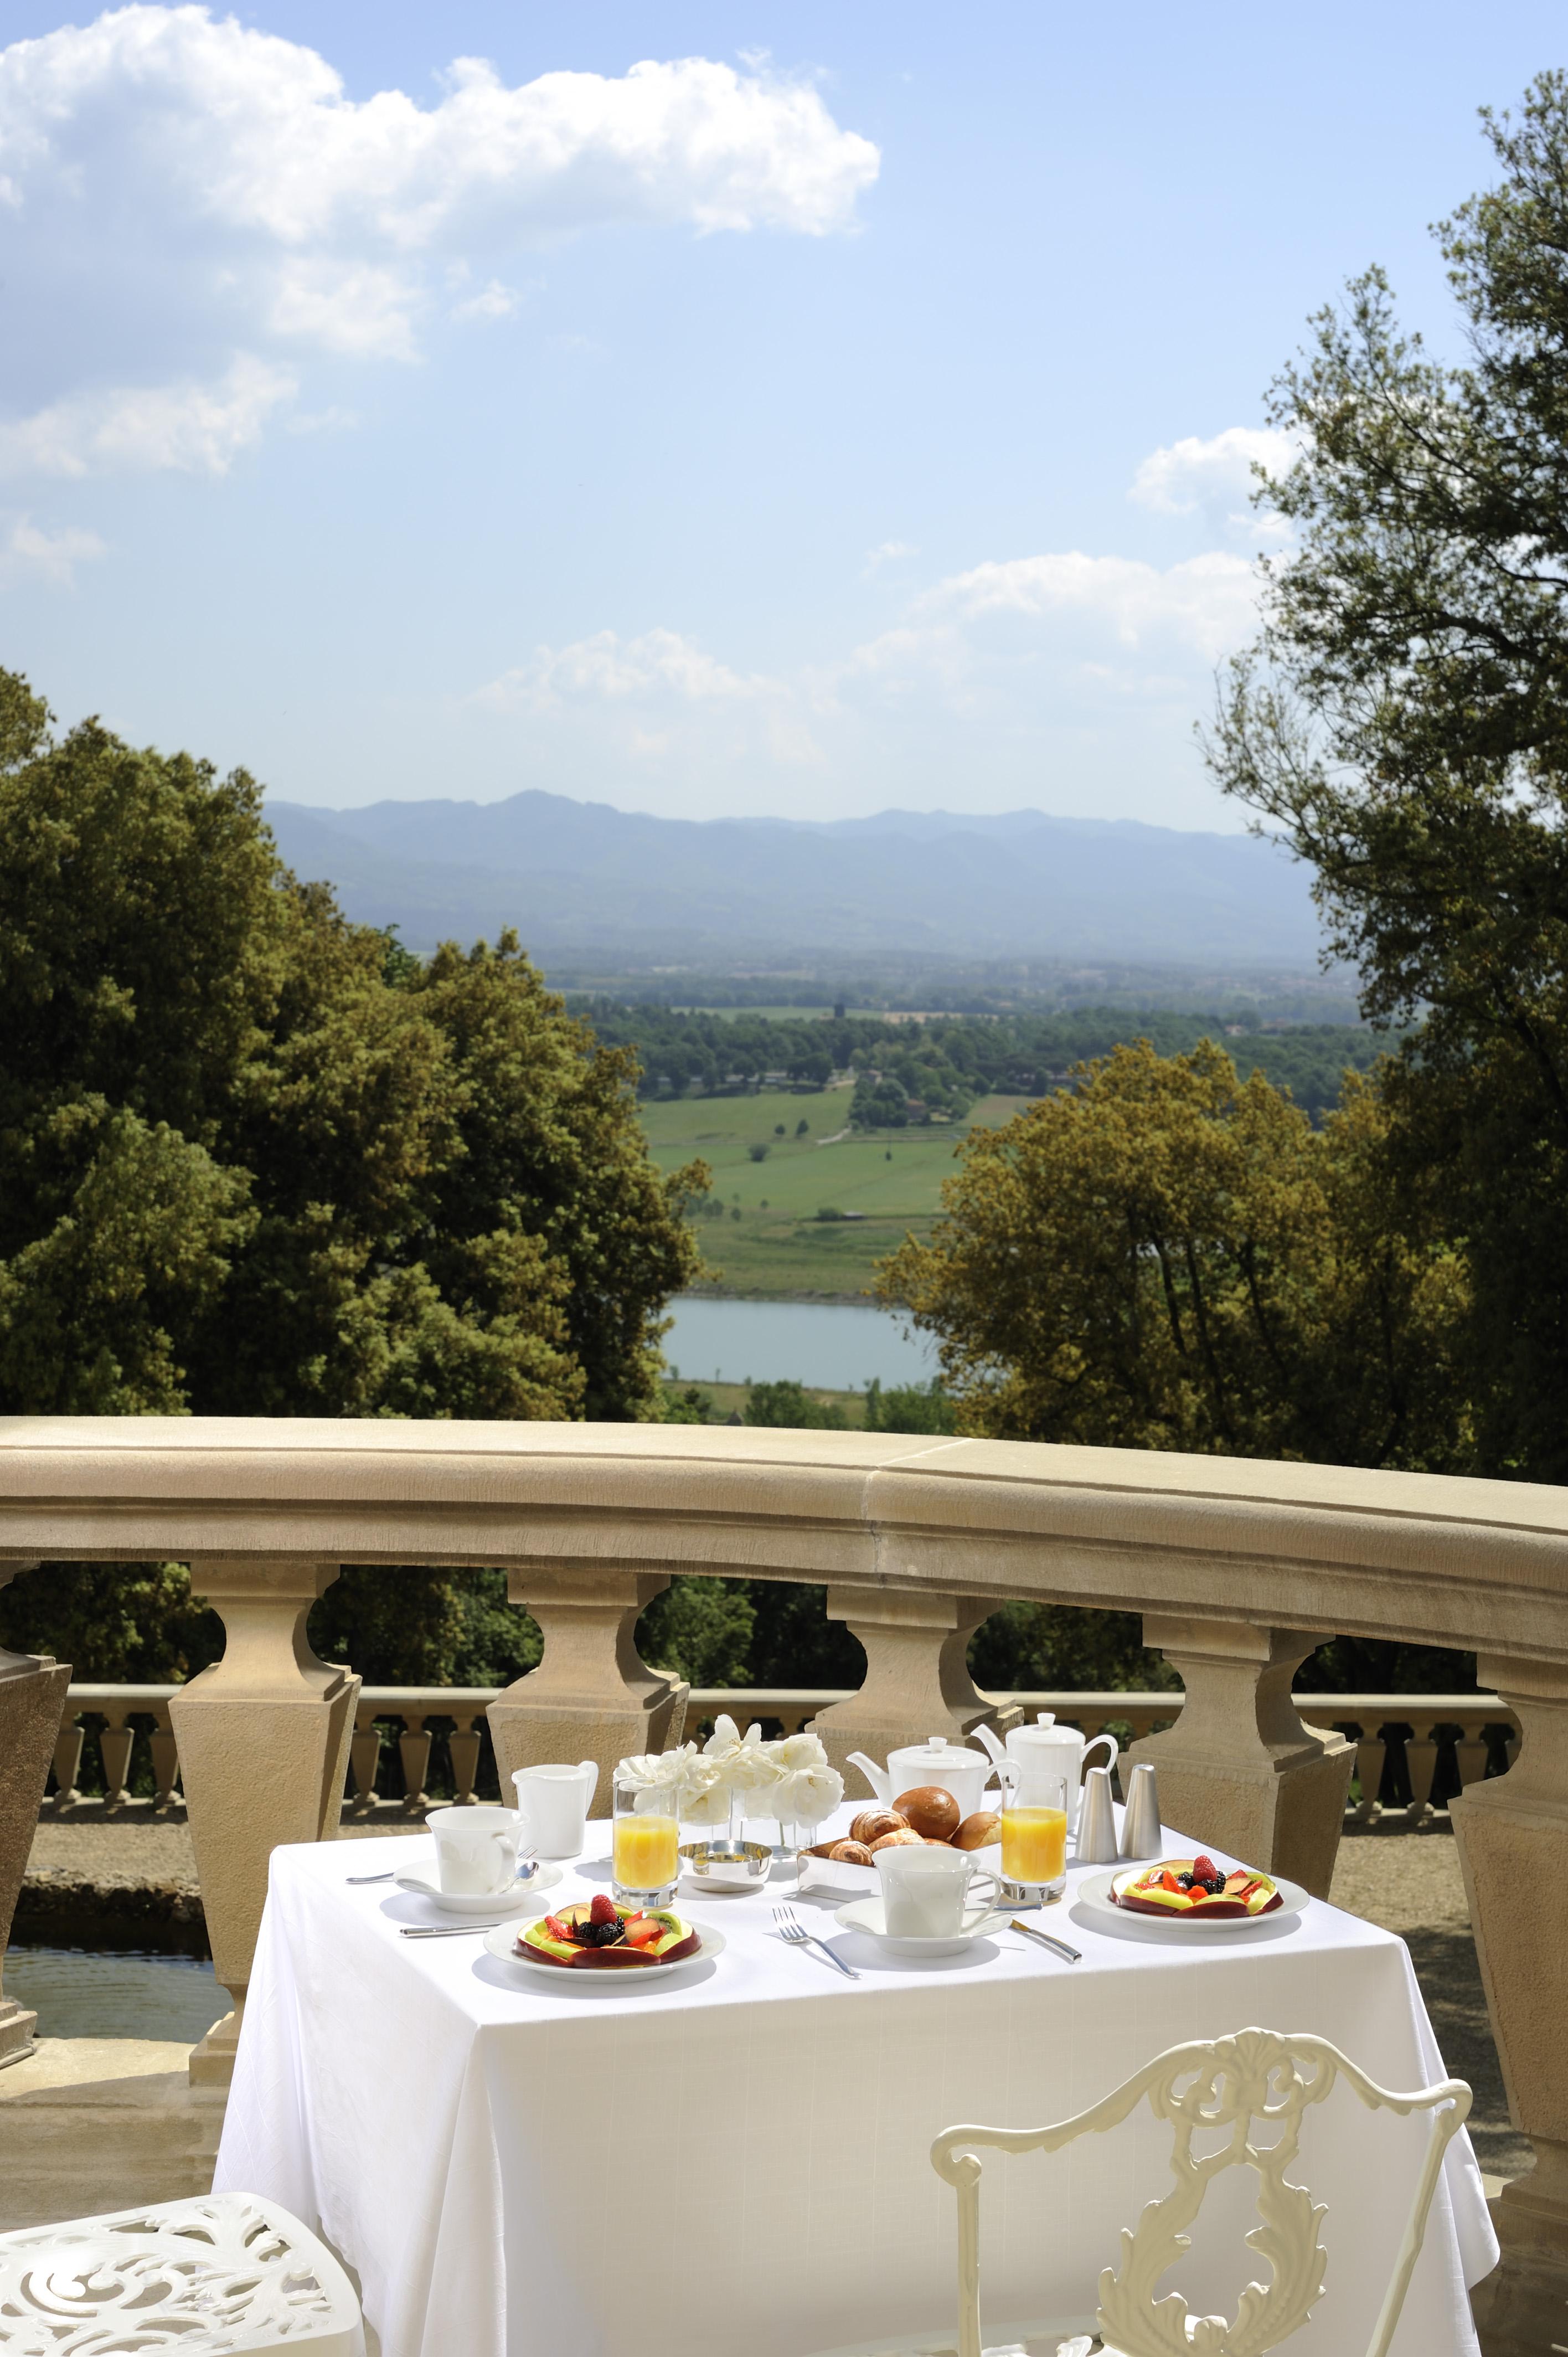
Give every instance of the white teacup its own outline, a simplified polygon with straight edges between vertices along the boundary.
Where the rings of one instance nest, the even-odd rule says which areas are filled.
[[[499,1806],[478,1805],[445,1809],[427,1815],[425,1823],[435,1841],[436,1878],[441,1891],[455,1895],[505,1895],[516,1878],[519,1849],[525,1835],[521,1817]]]
[[[995,1876],[982,1870],[965,1853],[941,1848],[899,1845],[876,1853],[886,1933],[892,1938],[949,1938],[972,1928],[966,1921],[966,1900],[976,1878],[991,1884],[990,1898],[993,1900],[998,1888]]]

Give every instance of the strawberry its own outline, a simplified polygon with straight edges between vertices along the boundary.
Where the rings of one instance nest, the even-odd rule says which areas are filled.
[[[618,1919],[618,1910],[614,1902],[607,1893],[600,1892],[594,1895],[589,1910],[589,1921],[596,1926],[614,1923]]]
[[[571,1940],[572,1934],[570,1928],[555,1916],[547,1914],[544,1920],[544,1929],[553,1939],[563,1942]]]
[[[1191,1870],[1194,1881],[1208,1882],[1220,1878],[1219,1871],[1212,1860],[1205,1854],[1199,1854],[1193,1861]]]

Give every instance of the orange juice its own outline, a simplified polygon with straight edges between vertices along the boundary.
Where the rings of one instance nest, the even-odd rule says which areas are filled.
[[[619,1888],[630,1891],[658,1890],[674,1883],[679,1873],[678,1823],[673,1816],[639,1813],[618,1815],[614,1822],[613,1856],[615,1881]]]
[[[1038,1806],[1004,1809],[1002,1814],[1002,1874],[1008,1882],[1042,1886],[1064,1879],[1066,1867],[1067,1813],[1064,1809]]]

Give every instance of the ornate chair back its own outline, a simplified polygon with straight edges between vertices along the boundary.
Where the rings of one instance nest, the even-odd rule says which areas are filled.
[[[1432,2115],[1424,2158],[1367,2357],[1384,2357],[1400,2317],[1448,2144],[1469,2115],[1472,2090],[1455,2079],[1408,2094],[1380,2089],[1328,2041],[1314,2036],[1250,2029],[1228,2037],[1171,2047],[1092,2107],[1059,2124],[1032,2131],[960,2126],[945,2131],[931,2147],[932,2166],[957,2190],[959,2204],[959,2357],[982,2357],[979,2269],[980,2147],[1012,2154],[1058,2150],[1084,2134],[1102,2132],[1123,2122],[1143,2100],[1173,2128],[1172,2191],[1145,2207],[1135,2228],[1122,2230],[1121,2264],[1101,2273],[1097,2323],[1107,2357],[1263,2357],[1304,2326],[1324,2288],[1326,2256],[1318,2234],[1327,2209],[1284,2175],[1297,2158],[1303,2116],[1342,2080],[1368,2108]],[[1234,2318],[1191,2317],[1179,2293],[1155,2297],[1160,2278],[1188,2247],[1187,2233],[1213,2178],[1237,2164],[1255,2170],[1259,2222],[1245,2240],[1271,2264],[1272,2280],[1244,2289]],[[1219,2133],[1227,2140],[1212,2153],[1195,2153],[1194,2142]],[[1260,2146],[1252,2140],[1255,2121],[1276,2132],[1273,2142]]]

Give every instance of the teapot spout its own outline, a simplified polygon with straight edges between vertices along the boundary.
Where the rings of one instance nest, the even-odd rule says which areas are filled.
[[[970,1731],[972,1736],[979,1738],[994,1764],[1000,1764],[1007,1756],[1004,1744],[989,1724],[982,1720]]]
[[[848,1754],[846,1764],[858,1768],[868,1781],[875,1798],[885,1805],[890,1805],[892,1797],[890,1778],[886,1769],[878,1766],[865,1753],[857,1751]]]

